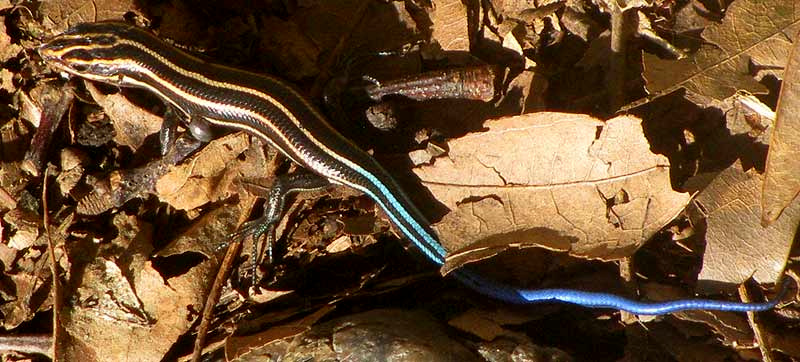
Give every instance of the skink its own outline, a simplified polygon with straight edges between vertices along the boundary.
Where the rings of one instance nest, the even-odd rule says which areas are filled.
[[[210,124],[244,131],[269,143],[293,161],[332,182],[354,188],[372,198],[402,234],[407,238],[432,262],[442,266],[447,254],[422,214],[384,168],[373,158],[335,130],[321,113],[293,87],[277,78],[209,63],[172,46],[145,30],[120,22],[101,22],[78,25],[39,46],[38,51],[44,61],[57,70],[82,78],[123,87],[143,88],[150,91],[182,113],[189,122],[190,128]],[[775,307],[782,295],[771,301],[763,303],[745,303],[700,299],[676,300],[658,303],[639,302],[610,294],[564,289],[520,289],[487,279],[467,267],[452,272],[453,276],[481,293],[513,303],[528,303],[558,301],[599,308],[613,308],[646,315],[662,314],[691,309],[738,311],[762,311]]]

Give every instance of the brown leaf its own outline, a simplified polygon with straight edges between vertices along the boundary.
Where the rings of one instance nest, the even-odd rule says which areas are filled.
[[[468,32],[467,15],[467,7],[459,0],[436,1],[436,6],[432,9],[431,14],[432,27],[433,31],[432,38],[436,40],[445,51],[469,51],[469,43],[470,37]]]
[[[523,312],[517,312],[503,309],[495,310],[487,310],[479,308],[472,308],[464,312],[451,318],[448,322],[449,325],[462,331],[476,336],[485,341],[491,341],[503,336],[513,337],[515,333],[505,327],[507,326],[518,326],[542,318],[538,314],[542,311],[537,309],[537,313]]]
[[[292,15],[290,19],[299,26],[305,36],[313,40],[319,49],[335,49],[345,38],[348,48],[353,49],[356,57],[363,55],[375,50],[389,50],[398,48],[414,41],[419,36],[414,36],[415,24],[412,16],[402,2],[392,2],[377,6],[367,6],[367,10],[362,13],[358,12],[364,3],[360,1],[321,1],[309,6],[300,7]]]
[[[148,259],[153,235],[152,226],[139,222],[133,217],[117,214],[113,220],[120,233],[118,238],[113,241],[114,259],[103,257],[93,259],[85,272],[81,274],[80,287],[72,295],[73,306],[64,309],[61,319],[66,330],[88,350],[93,351],[97,360],[110,361],[130,360],[145,361],[160,361],[180,336],[189,329],[202,306],[203,297],[217,266],[213,260],[205,260],[182,275],[171,278],[167,282]],[[87,360],[84,354],[67,355],[64,360]]]
[[[91,1],[77,0],[66,0],[64,1],[43,1],[38,9],[40,16],[44,19],[43,24],[50,28],[54,28],[60,31],[80,23],[107,20],[121,20],[126,13],[132,11],[136,12],[138,8],[135,1],[129,0],[95,0]]]
[[[23,49],[19,44],[15,44],[12,39],[8,34],[5,24],[0,24],[0,62],[4,63],[8,61],[12,58],[17,56]],[[4,75],[3,83],[3,88],[8,88],[13,86],[6,83],[5,78],[8,77]],[[7,69],[3,68],[4,73],[7,72],[11,74]],[[0,9],[2,6],[0,4]]]
[[[682,361],[722,362],[734,359],[733,352],[718,345],[709,343],[703,335],[699,336],[687,333],[667,323],[651,323],[628,326],[626,336],[629,342],[626,346],[626,357],[620,361],[669,361],[673,360]]]
[[[706,28],[701,35],[706,40],[697,52],[685,59],[677,60],[663,60],[653,55],[643,54],[645,70],[644,76],[647,81],[647,89],[652,95],[660,96],[681,88],[719,100],[729,97],[739,90],[745,90],[754,93],[766,93],[766,88],[755,80],[751,74],[750,63],[780,68],[785,64],[791,44],[790,38],[797,33],[800,8],[795,8],[794,2],[781,0],[743,0],[732,2],[721,24]]]
[[[800,192],[800,160],[797,156],[797,152],[800,148],[800,42],[796,42],[785,70],[777,108],[775,124],[771,134],[769,150],[761,198],[762,214],[762,222],[766,225],[775,221]]]
[[[289,79],[301,79],[316,76],[319,72],[317,65],[319,61],[320,50],[296,23],[280,19],[274,16],[262,17],[264,25],[260,47],[261,53],[270,60],[270,64],[274,66],[278,73]]]
[[[323,318],[335,310],[335,306],[327,305],[308,315],[298,320],[292,320],[283,324],[269,328],[251,335],[243,336],[231,335],[226,340],[225,349],[228,360],[234,360],[246,356],[252,359],[254,355],[266,354],[272,356],[285,354],[289,344],[294,336],[306,332],[316,324]]]
[[[86,86],[93,98],[111,120],[115,131],[115,136],[114,141],[118,144],[130,147],[134,152],[143,144],[146,137],[158,131],[161,127],[161,118],[145,110],[129,101],[127,98],[120,93],[116,93],[107,95],[102,93],[90,82],[86,82]]]
[[[186,161],[157,181],[156,188],[159,198],[180,210],[190,210],[210,202],[219,200],[228,196],[229,187],[236,177],[236,171],[243,162],[237,158],[249,145],[249,135],[239,132],[212,141],[190,160]]]
[[[228,241],[237,224],[240,220],[242,213],[249,212],[255,198],[244,193],[240,197],[240,201],[235,205],[225,204],[203,215],[194,221],[191,226],[177,236],[155,254],[161,257],[173,256],[188,252],[202,253],[207,258],[213,258],[220,250],[220,245]]]
[[[425,312],[406,311],[397,309],[377,309],[332,320],[315,326],[307,332],[293,339],[287,350],[287,354],[278,359],[290,361],[303,360],[311,356],[316,360],[387,361],[394,360],[421,361],[478,361],[478,357],[461,343],[447,334],[441,325]]]
[[[483,249],[482,254],[491,255],[512,246],[539,246],[554,250],[568,251],[575,256],[608,260],[628,256],[683,209],[690,199],[688,194],[673,191],[669,178],[669,164],[667,158],[651,153],[638,118],[628,116],[618,117],[605,123],[585,115],[543,112],[489,121],[486,132],[474,133],[450,142],[448,158],[436,160],[434,165],[421,167],[415,171],[436,198],[452,211],[435,225],[446,248],[452,251],[468,248],[472,250]]]
[[[706,236],[707,243],[702,269],[699,276],[699,280],[709,280],[740,284],[751,276],[760,283],[775,283],[780,276],[787,260],[797,226],[800,221],[800,203],[785,210],[785,216],[768,227],[762,227],[760,223],[761,209],[759,203],[759,188],[763,178],[753,171],[744,172],[741,165],[737,163],[719,174],[697,198],[695,204],[706,214],[708,224]]]

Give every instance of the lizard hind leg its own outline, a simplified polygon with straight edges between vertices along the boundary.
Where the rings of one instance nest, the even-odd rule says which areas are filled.
[[[263,262],[263,256],[266,252],[267,263],[272,264],[274,259],[273,248],[276,239],[275,230],[283,215],[286,203],[287,197],[297,192],[318,190],[330,185],[328,180],[312,173],[303,171],[294,173],[278,176],[272,186],[268,187],[247,183],[246,188],[252,193],[265,199],[264,212],[259,218],[244,223],[236,232],[232,234],[230,238],[252,238],[252,254],[253,262],[251,267],[252,279],[252,284],[256,285],[258,281],[257,267]],[[258,242],[262,236],[266,236],[265,249],[258,251]]]

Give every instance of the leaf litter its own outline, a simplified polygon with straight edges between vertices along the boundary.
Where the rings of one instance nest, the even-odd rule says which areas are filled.
[[[792,2],[736,0],[724,8],[706,1],[638,1],[621,8],[619,3],[574,1],[465,3],[451,0],[430,5],[414,1],[366,4],[356,1],[283,4],[280,10],[259,3],[240,15],[241,6],[201,2],[142,5],[125,2],[48,2],[34,10],[2,4],[0,114],[3,118],[0,181],[3,241],[0,245],[3,326],[18,333],[50,333],[40,325],[53,305],[40,215],[41,179],[20,163],[43,107],[31,49],[46,37],[81,22],[124,18],[157,30],[160,36],[216,62],[286,77],[314,98],[346,68],[347,59],[427,39],[409,54],[374,57],[346,75],[356,79],[395,79],[432,69],[499,64],[493,101],[442,100],[397,102],[397,130],[372,131],[361,125],[335,125],[377,157],[399,180],[433,222],[451,256],[441,274],[471,262],[530,287],[579,287],[662,300],[724,290],[750,279],[767,284],[777,282],[783,271],[796,276],[792,247],[797,227],[793,156],[794,58],[789,56],[797,30],[797,10]],[[370,200],[348,190],[335,188],[293,200],[277,231],[279,256],[274,265],[258,269],[265,278],[260,291],[246,288],[252,254],[245,250],[216,307],[205,353],[234,360],[297,356],[386,358],[397,355],[426,359],[500,360],[539,357],[587,359],[763,359],[800,356],[792,344],[799,336],[788,327],[794,319],[748,318],[736,313],[689,312],[624,324],[614,311],[592,311],[560,305],[508,306],[486,299],[444,279],[394,246],[390,224]],[[240,132],[222,136],[179,163],[159,161],[156,133],[164,106],[141,92],[99,92],[89,84],[77,87],[75,100],[40,153],[61,167],[49,196],[57,256],[67,288],[57,323],[69,336],[56,345],[60,358],[88,360],[185,360],[202,308],[230,234],[240,222],[261,210],[244,184],[288,171],[286,163]],[[154,182],[95,212],[75,212],[77,203],[103,180],[117,180],[129,170],[145,169]],[[416,168],[407,166],[408,153],[437,149]],[[360,349],[366,335],[379,347],[395,345],[396,351]],[[359,104],[347,104],[349,117],[360,123]],[[761,301],[766,289],[750,288],[749,298]],[[616,115],[614,105],[639,100],[623,108],[633,114]],[[611,49],[628,49],[624,57],[610,57]],[[613,32],[605,13],[623,29]],[[778,110],[774,127],[768,114]]]

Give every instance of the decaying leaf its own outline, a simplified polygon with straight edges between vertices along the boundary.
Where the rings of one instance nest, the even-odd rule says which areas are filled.
[[[467,8],[460,0],[448,0],[447,1],[437,2],[432,12],[431,20],[433,24],[433,32],[432,37],[438,41],[444,51],[468,51],[470,46],[467,19]]]
[[[182,275],[165,280],[147,257],[152,249],[153,227],[139,222],[134,218],[119,213],[113,220],[121,234],[114,241],[115,258],[99,257],[91,260],[86,272],[82,274],[81,283],[72,300],[73,306],[64,310],[61,317],[64,328],[84,347],[82,351],[68,350],[65,360],[85,360],[86,351],[92,351],[94,360],[103,361],[135,360],[140,361],[160,361],[177,339],[191,327],[202,305],[203,297],[217,266],[213,259],[202,262]],[[146,344],[147,348],[132,348],[133,340],[137,346]]]
[[[22,51],[22,47],[18,44],[13,43],[12,38],[8,34],[5,24],[0,24],[0,62],[4,63],[13,57],[17,56],[20,51]],[[11,83],[6,81],[7,75],[3,73],[3,80],[2,82],[3,88],[8,88],[12,87]],[[11,74],[8,70],[4,69],[4,73]]]
[[[229,191],[229,187],[238,175],[230,171],[238,168],[242,161],[237,158],[249,145],[249,135],[239,132],[212,141],[205,147],[190,161],[184,162],[159,180],[156,185],[156,189],[160,198],[177,209],[188,210],[201,206],[211,201],[217,201],[227,196]]]
[[[452,211],[435,225],[448,251],[484,249],[480,254],[491,255],[513,246],[540,246],[553,250],[566,251],[575,256],[608,260],[629,256],[646,240],[678,214],[689,201],[689,195],[672,190],[669,178],[669,164],[667,158],[651,153],[638,119],[630,116],[619,117],[603,122],[585,115],[542,112],[486,122],[487,132],[474,133],[450,142],[448,158],[437,159],[434,164],[414,170],[437,199]]]
[[[645,53],[643,57],[645,71],[644,76],[647,81],[647,89],[651,95],[660,96],[681,88],[715,99],[721,100],[731,96],[738,90],[745,90],[755,94],[766,92],[766,88],[755,79],[751,70],[751,64],[773,68],[782,68],[788,58],[792,41],[799,28],[800,10],[793,1],[777,0],[742,0],[731,3],[721,24],[707,27],[701,35],[705,41],[696,52],[687,58],[679,60],[663,60],[653,55]]]
[[[695,202],[707,217],[706,249],[699,279],[740,284],[751,276],[760,283],[774,283],[778,281],[787,260],[800,217],[800,204],[796,204],[786,209],[782,218],[765,228],[760,225],[761,209],[759,202],[759,193],[762,177],[753,171],[744,172],[741,165],[737,163],[719,174],[704,191],[699,194]]]
[[[97,0],[89,2],[80,0],[70,0],[66,1],[47,1],[42,3],[38,10],[42,14],[44,14],[43,24],[49,27],[56,27],[60,30],[64,30],[69,27],[84,22],[89,22],[116,19],[122,18],[125,13],[139,8],[135,6],[136,2],[127,0],[122,1],[116,0]]]
[[[785,70],[777,108],[775,124],[771,134],[769,151],[761,198],[762,214],[762,223],[768,224],[776,220],[787,206],[795,199],[800,191],[800,157],[797,157],[797,153],[800,148],[800,42],[796,42]]]
[[[258,333],[246,336],[238,336],[232,335],[227,338],[225,348],[228,360],[235,360],[243,357],[256,360],[259,357],[267,359],[271,359],[277,356],[285,354],[294,336],[306,332],[321,319],[336,309],[329,305],[323,307],[312,313],[298,320],[267,329]],[[297,312],[295,309],[291,312]]]
[[[405,311],[397,309],[378,309],[336,319],[317,325],[299,337],[294,339],[287,349],[284,360],[301,360],[311,356],[319,360],[337,360],[382,361],[397,360],[438,361],[450,360],[473,361],[479,360],[463,344],[451,338],[427,313],[416,311]]]
[[[91,83],[87,82],[86,86],[93,98],[111,120],[115,131],[115,136],[114,141],[118,144],[130,147],[135,151],[143,144],[146,137],[157,132],[161,126],[161,118],[151,113],[132,103],[124,96],[120,93],[109,94],[107,95],[101,92]]]

